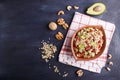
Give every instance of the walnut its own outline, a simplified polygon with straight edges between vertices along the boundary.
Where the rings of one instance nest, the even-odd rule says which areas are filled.
[[[60,12],[59,10],[57,14],[59,15],[63,15],[64,13],[63,9],[62,11],[61,9]]]
[[[65,29],[69,28],[68,27],[68,24],[66,23],[65,23],[61,26]]]
[[[80,8],[78,6],[74,6],[74,9],[77,10]]]
[[[65,37],[64,36],[61,32],[59,32],[55,35],[56,39],[61,40]]]
[[[67,10],[70,11],[72,8],[72,6],[67,6]]]
[[[81,77],[83,74],[83,72],[80,68],[78,71],[77,69],[76,75],[77,73],[78,77]]]
[[[57,28],[57,24],[54,22],[50,22],[49,25],[49,29],[54,30],[58,29]]]
[[[59,18],[57,21],[58,25],[63,25],[65,22],[63,18]]]

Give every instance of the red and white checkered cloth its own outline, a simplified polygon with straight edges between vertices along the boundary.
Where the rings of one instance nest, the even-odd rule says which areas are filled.
[[[106,63],[107,54],[109,45],[111,41],[115,28],[115,25],[109,22],[104,21],[99,19],[88,16],[77,12],[76,11],[73,19],[71,23],[71,25],[66,36],[65,40],[59,55],[59,62],[69,65],[84,69],[90,71],[98,73],[102,72],[101,71],[102,67],[104,67]],[[73,56],[72,54],[70,44],[71,46],[71,39],[73,35],[73,33],[80,27],[85,25],[102,25],[105,31],[106,37],[106,47],[102,55],[98,58],[94,60],[86,61],[76,61]]]

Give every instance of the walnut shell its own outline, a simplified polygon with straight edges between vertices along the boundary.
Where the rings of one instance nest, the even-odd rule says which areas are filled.
[[[58,29],[57,28],[57,24],[54,22],[50,22],[49,25],[49,29],[54,30]]]

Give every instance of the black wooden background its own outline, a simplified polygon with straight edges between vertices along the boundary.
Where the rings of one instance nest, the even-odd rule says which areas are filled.
[[[118,80],[120,77],[119,78],[120,72],[120,42],[120,8],[120,2],[117,0],[0,0],[0,80]],[[96,2],[102,2],[106,4],[107,8],[105,13],[101,15],[97,16],[92,16],[94,17],[114,23],[116,25],[116,29],[108,51],[110,53],[114,56],[111,60],[114,64],[113,66],[110,66],[111,70],[111,72],[106,71],[106,70],[107,69],[103,68],[101,73],[99,74],[83,70],[84,74],[81,78],[77,77],[77,75],[75,75],[75,71],[79,68],[68,66],[58,62],[58,56],[64,40],[60,41],[56,40],[54,36],[58,31],[60,31],[66,35],[67,31],[60,27],[55,31],[51,31],[48,27],[48,23],[52,21],[56,21],[60,16],[56,16],[57,11],[61,10],[65,10],[65,15],[64,15],[60,17],[63,17],[69,25],[73,17],[74,13],[76,10],[72,9],[71,11],[66,11],[66,6],[69,5],[73,6],[75,5],[79,6],[78,12],[85,14],[86,9],[90,6]],[[48,41],[49,39],[50,37],[50,43],[54,43],[57,46],[58,50],[56,54],[55,53],[55,58],[50,60],[50,62],[46,63],[41,57],[41,51],[37,48],[41,47],[41,41],[43,40]],[[59,69],[62,74],[65,71],[69,73],[69,75],[65,78],[62,77],[55,73],[54,73],[53,69],[48,69],[49,63],[52,65],[53,66],[54,65],[58,66]]]

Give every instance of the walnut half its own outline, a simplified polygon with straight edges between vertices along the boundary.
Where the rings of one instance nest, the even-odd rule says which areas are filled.
[[[57,21],[58,25],[63,25],[65,22],[63,18],[59,18]]]
[[[64,36],[61,32],[59,32],[55,35],[56,39],[61,40],[65,37]]]
[[[65,23],[61,26],[65,29],[67,29],[69,27],[67,23]]]
[[[67,29],[69,26],[68,25],[63,18],[59,18],[57,21],[57,24],[61,26],[65,29]]]

